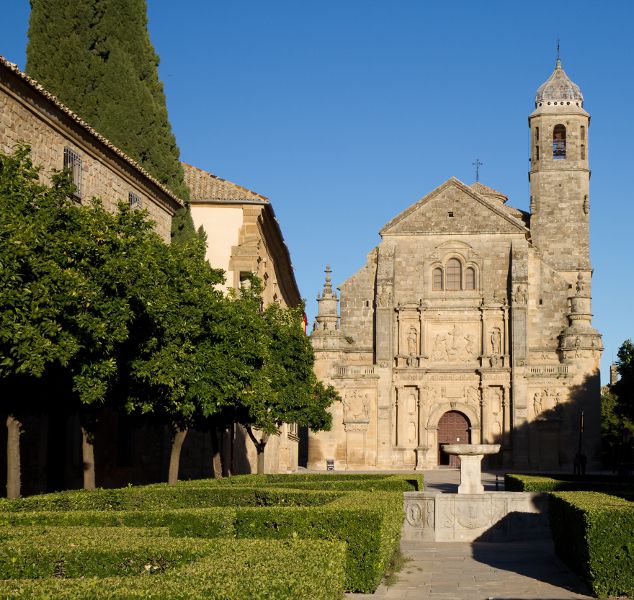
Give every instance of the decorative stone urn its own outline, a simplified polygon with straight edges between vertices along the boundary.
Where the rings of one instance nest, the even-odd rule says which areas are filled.
[[[457,494],[481,494],[485,491],[481,481],[481,462],[484,455],[499,453],[501,446],[500,444],[451,444],[447,445],[443,445],[443,449],[447,454],[460,456],[461,479]]]

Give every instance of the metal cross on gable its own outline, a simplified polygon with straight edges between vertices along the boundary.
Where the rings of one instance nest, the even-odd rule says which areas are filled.
[[[479,182],[479,170],[480,166],[483,166],[483,163],[478,159],[480,158],[476,158],[472,165],[475,166],[476,180],[476,182]]]

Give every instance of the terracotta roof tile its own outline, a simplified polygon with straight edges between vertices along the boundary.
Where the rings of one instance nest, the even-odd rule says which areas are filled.
[[[182,163],[185,174],[185,180],[191,192],[190,201],[195,203],[203,201],[255,203],[260,204],[264,203],[269,204],[268,198],[253,191],[188,164]]]

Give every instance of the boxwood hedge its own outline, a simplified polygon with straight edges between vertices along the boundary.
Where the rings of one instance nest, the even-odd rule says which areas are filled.
[[[36,579],[15,578],[0,580],[0,598],[121,599],[135,598],[237,600],[279,600],[293,598],[309,598],[317,600],[339,600],[343,595],[345,544],[339,542],[296,540],[221,540],[207,541],[156,537],[151,547],[139,537],[131,541],[129,549],[107,537],[101,545],[65,543],[58,537],[52,536],[48,544],[42,544],[41,536],[36,540],[43,548],[42,553],[34,552],[28,541],[21,545],[14,543],[9,548],[22,552],[13,555],[18,566],[6,566],[11,560],[3,560],[4,574],[30,572],[50,573],[52,568],[55,576]],[[132,574],[101,577],[92,576],[107,571]],[[56,541],[59,545],[57,553],[51,551]],[[184,562],[193,557],[193,562]]]
[[[141,511],[46,511],[0,513],[0,525],[23,526],[35,525],[42,526],[73,526],[112,527],[123,526],[131,528],[166,527],[172,536],[211,538],[222,537],[235,537],[235,526],[236,512],[234,507],[213,507],[205,509],[184,509]]]
[[[192,508],[200,508],[212,506],[312,506],[325,504],[340,496],[336,492],[320,491],[307,492],[288,489],[269,489],[261,487],[254,488],[226,486],[172,486],[160,485],[111,489],[75,490],[32,496],[14,500],[0,499],[0,512],[23,511],[125,510],[146,510]]]
[[[346,542],[345,572],[345,586],[348,591],[372,592],[377,587],[391,557],[398,547],[403,518],[401,490],[423,485],[420,477],[388,476],[347,476],[290,476],[234,477],[235,483],[188,482],[175,486],[156,485],[115,490],[71,491],[0,502],[0,525],[127,527],[167,527],[171,536],[210,538],[324,539]],[[327,484],[340,486],[336,490],[311,489],[318,486],[320,480]],[[393,491],[381,491],[382,485]],[[290,489],[303,484],[303,489]],[[248,483],[253,487],[239,487]]]
[[[560,491],[589,491],[612,492],[634,493],[634,479],[603,475],[592,475],[580,476],[559,474],[547,475],[515,474],[505,474],[505,491],[547,492]]]
[[[258,509],[243,507],[236,508],[236,535],[240,538],[299,538],[341,540],[347,542],[346,579],[346,591],[373,592],[378,585],[390,559],[398,547],[403,519],[401,494],[381,492],[368,493],[358,492],[342,497],[326,506],[303,508],[269,507]]]
[[[329,473],[270,474],[262,475],[242,475],[218,479],[195,480],[179,482],[178,486],[223,486],[256,487],[302,489],[360,491],[384,490],[389,491],[423,491],[423,478],[422,474],[412,475],[390,474],[349,474]]]
[[[595,593],[600,597],[613,596],[634,596],[634,503],[615,496],[594,492],[557,492],[550,495],[550,519],[556,553],[571,569],[588,581]]]

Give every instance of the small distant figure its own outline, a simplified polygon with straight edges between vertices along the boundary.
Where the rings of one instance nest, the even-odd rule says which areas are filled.
[[[583,453],[576,453],[574,460],[574,474],[579,475],[585,475],[586,473],[587,460],[587,456]]]

